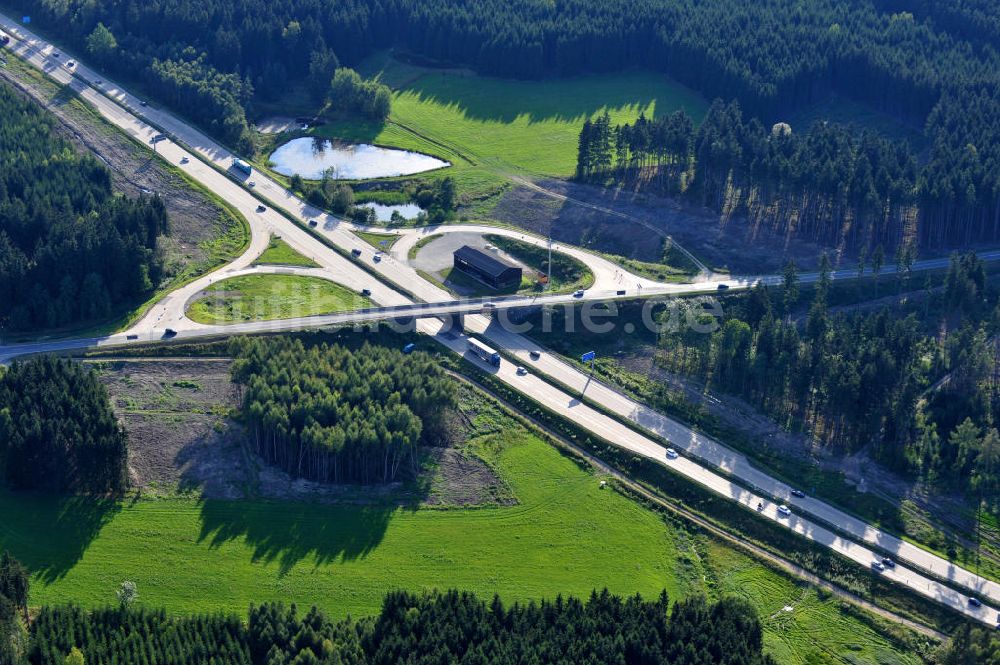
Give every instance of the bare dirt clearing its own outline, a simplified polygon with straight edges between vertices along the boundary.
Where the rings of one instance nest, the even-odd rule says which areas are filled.
[[[437,506],[507,505],[514,502],[505,483],[466,443],[470,438],[493,430],[472,424],[481,409],[475,406],[467,413],[454,412],[445,431],[435,436],[445,445],[420,449],[421,471],[413,481],[376,487],[322,484],[298,479],[267,465],[248,451],[244,429],[229,416],[238,405],[238,392],[230,377],[230,358],[153,358],[149,359],[106,359],[93,363],[110,395],[114,409],[130,436],[129,467],[132,483],[144,493],[160,495],[192,494],[212,498],[236,499],[252,497],[327,502],[423,504]]]
[[[707,210],[684,204],[672,199],[614,189],[606,189],[560,180],[538,180],[536,185],[552,194],[517,185],[507,191],[491,213],[492,218],[544,235],[551,234],[560,241],[644,261],[656,262],[662,259],[662,242],[653,242],[652,232],[672,237],[711,268],[736,273],[764,273],[780,271],[789,259],[804,267],[813,266],[822,250],[818,245],[800,241],[786,242],[784,238],[761,237],[751,240],[749,227],[740,220],[731,220],[725,225],[720,224],[719,217]],[[565,201],[555,198],[550,194],[570,199]],[[615,215],[598,208],[614,210]]]
[[[241,430],[228,417],[229,411],[237,405],[235,388],[229,378],[229,359],[166,360],[104,361],[95,364],[111,396],[114,409],[130,435],[129,467],[133,483],[144,492],[169,494],[178,493],[200,493],[211,498],[237,498],[245,495],[250,479],[244,459]]]

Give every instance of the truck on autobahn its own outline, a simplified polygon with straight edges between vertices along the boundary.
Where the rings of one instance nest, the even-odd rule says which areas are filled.
[[[501,360],[500,354],[494,349],[474,338],[469,337],[467,343],[468,350],[485,362],[495,366],[500,366]]]
[[[234,158],[232,164],[232,168],[243,173],[248,176],[252,174],[252,168],[248,162],[238,158]]]

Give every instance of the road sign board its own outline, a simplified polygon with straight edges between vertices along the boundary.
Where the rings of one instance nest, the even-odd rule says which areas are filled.
[[[585,353],[581,357],[581,361],[586,362],[595,360],[596,355],[596,351],[590,351]]]

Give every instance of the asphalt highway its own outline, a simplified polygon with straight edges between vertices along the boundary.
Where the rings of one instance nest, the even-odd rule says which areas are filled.
[[[251,223],[251,248],[236,261],[167,295],[130,329],[108,337],[65,340],[41,340],[28,344],[0,346],[0,362],[30,353],[53,352],[164,340],[190,340],[248,333],[288,331],[383,319],[418,317],[415,327],[471,362],[479,362],[466,352],[466,338],[449,330],[437,316],[464,313],[466,329],[487,338],[532,371],[521,377],[509,361],[489,370],[499,379],[613,444],[664,464],[709,489],[867,567],[886,552],[901,563],[877,573],[985,624],[997,624],[997,609],[969,605],[969,592],[1000,604],[1000,586],[884,532],[815,498],[791,499],[789,487],[752,466],[745,457],[630,399],[520,335],[496,324],[492,318],[478,314],[483,301],[456,301],[443,289],[425,280],[397,254],[431,230],[405,230],[394,253],[375,263],[371,246],[354,233],[361,228],[309,206],[263,174],[237,179],[228,170],[234,155],[205,135],[164,110],[149,105],[67,53],[55,58],[55,48],[0,14],[0,28],[16,36],[9,48],[59,82],[72,87],[105,118],[147,146],[162,133],[166,138],[155,143],[156,152],[234,206]],[[378,307],[332,315],[219,326],[199,325],[186,317],[187,303],[218,280],[228,277],[270,271],[309,275],[329,279],[356,290],[369,288]],[[562,246],[557,249],[584,261],[595,274],[595,285],[578,299],[571,294],[492,299],[497,309],[642,296],[671,296],[718,291],[720,284],[731,290],[747,288],[758,281],[778,284],[780,276],[712,278],[691,284],[661,284],[627,273],[610,261],[582,249]],[[272,235],[280,236],[297,251],[317,262],[321,268],[265,268],[251,266]],[[477,229],[521,237],[526,241],[545,246],[545,239],[504,229],[459,224],[449,230]],[[316,239],[305,227],[315,221],[315,231],[344,252],[361,251],[359,259],[350,259]],[[591,407],[589,401],[630,421],[651,435],[646,435]],[[947,258],[915,263],[913,270],[946,268]],[[674,460],[666,456],[667,446],[651,437],[662,437],[686,454]],[[790,516],[777,512],[778,500],[793,507]],[[834,278],[857,277],[856,270],[836,273]],[[803,283],[817,280],[815,273],[800,276]],[[982,255],[988,260],[1000,259],[1000,251]],[[530,360],[531,350],[541,354],[537,361]]]

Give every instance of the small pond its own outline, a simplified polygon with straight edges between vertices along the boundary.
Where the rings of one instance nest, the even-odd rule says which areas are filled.
[[[289,176],[297,174],[306,179],[319,180],[327,169],[332,169],[332,177],[339,180],[352,179],[365,179],[409,175],[448,166],[448,162],[427,155],[403,150],[384,148],[367,144],[336,143],[322,138],[302,137],[291,140],[275,150],[269,158],[277,172]]]
[[[423,210],[416,204],[411,203],[399,205],[388,205],[372,202],[368,202],[357,205],[373,209],[376,214],[376,218],[378,222],[390,222],[394,212],[398,212],[405,220],[414,220]]]

